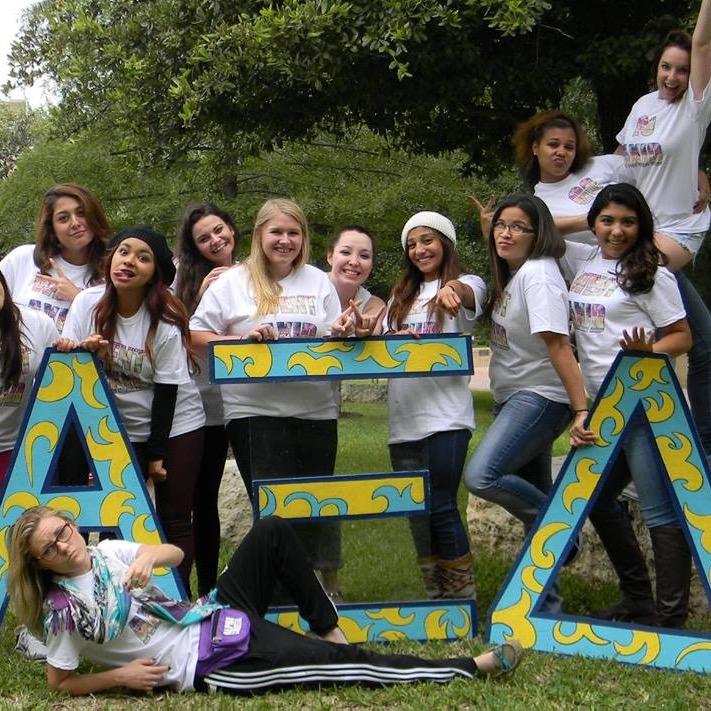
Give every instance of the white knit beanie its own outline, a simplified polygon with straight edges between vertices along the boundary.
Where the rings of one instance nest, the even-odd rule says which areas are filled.
[[[454,244],[456,244],[456,233],[455,228],[451,220],[439,213],[430,211],[423,211],[415,214],[407,221],[402,231],[401,239],[403,248],[406,250],[407,240],[408,235],[411,230],[417,227],[429,227],[436,230],[446,237]]]

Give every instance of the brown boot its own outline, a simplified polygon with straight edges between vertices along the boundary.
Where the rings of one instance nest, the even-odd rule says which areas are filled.
[[[429,599],[438,599],[442,597],[442,592],[439,572],[437,564],[437,559],[434,555],[417,558],[417,563],[421,573],[426,593]]]
[[[467,598],[475,598],[474,580],[472,566],[473,557],[470,553],[453,560],[437,559],[437,565],[441,588],[441,597],[446,599]]]

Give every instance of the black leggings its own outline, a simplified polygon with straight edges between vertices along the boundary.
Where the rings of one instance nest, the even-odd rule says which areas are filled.
[[[337,612],[308,565],[304,550],[287,522],[274,516],[257,522],[239,546],[226,570],[217,581],[217,597],[220,602],[246,611],[251,623],[249,649],[246,655],[205,677],[195,678],[195,688],[202,691],[213,689],[236,694],[252,694],[295,686],[317,686],[325,684],[358,684],[375,686],[422,681],[447,682],[457,677],[472,678],[478,674],[473,658],[464,657],[436,660],[424,659],[410,655],[379,654],[354,645],[341,645],[305,636],[263,620],[276,582],[280,581],[296,601],[301,615],[316,634],[323,634],[337,625]]]

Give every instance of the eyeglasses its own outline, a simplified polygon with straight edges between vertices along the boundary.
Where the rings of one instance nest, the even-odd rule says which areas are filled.
[[[72,523],[68,521],[64,525],[58,532],[53,542],[46,547],[36,559],[47,561],[52,560],[57,555],[58,551],[57,543],[60,542],[64,543],[68,541],[72,534]]]
[[[512,235],[519,236],[523,234],[531,234],[535,232],[535,230],[525,225],[518,223],[512,223],[508,224],[498,219],[493,225],[493,230],[496,232],[503,232],[508,229]]]

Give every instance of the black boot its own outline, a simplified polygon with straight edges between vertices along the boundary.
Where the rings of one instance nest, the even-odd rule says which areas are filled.
[[[672,526],[660,526],[649,529],[655,558],[657,611],[659,627],[682,629],[688,616],[691,572],[691,554],[686,540],[681,528]]]
[[[590,519],[618,576],[622,599],[611,608],[590,613],[596,618],[656,626],[657,619],[651,584],[646,564],[631,523],[628,513],[624,510],[612,512],[592,512]]]

